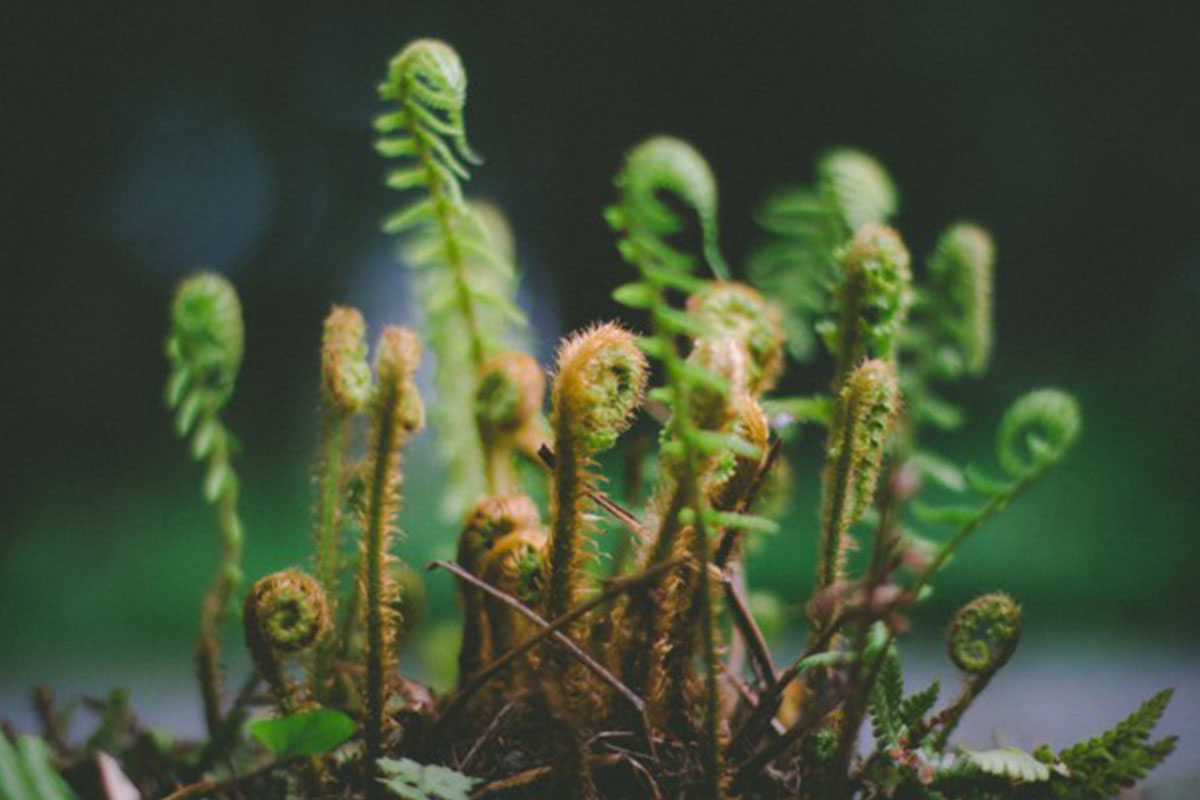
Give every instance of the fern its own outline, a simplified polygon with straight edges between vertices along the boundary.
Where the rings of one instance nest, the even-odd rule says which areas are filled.
[[[923,585],[942,568],[960,545],[988,520],[1006,508],[1013,500],[1040,480],[1048,470],[1062,460],[1075,442],[1081,427],[1080,411],[1073,397],[1057,389],[1041,389],[1028,393],[1012,404],[1003,417],[997,433],[996,450],[998,459],[1007,476],[1003,479],[992,478],[971,467],[963,472],[968,490],[982,501],[981,505],[936,506],[914,503],[913,510],[918,518],[927,522],[957,525],[958,530],[953,537],[940,546],[932,561],[924,571],[919,584]]]
[[[1165,689],[1154,695],[1127,717],[1102,735],[1079,743],[1058,753],[1058,759],[1070,773],[1068,781],[1055,786],[1055,796],[1067,800],[1098,800],[1115,796],[1144,777],[1149,770],[1164,760],[1175,748],[1177,737],[1171,736],[1151,743],[1150,738],[1173,694],[1173,689]]]
[[[890,646],[884,655],[878,678],[872,686],[869,698],[869,708],[872,719],[873,733],[878,747],[883,750],[895,743],[905,725],[903,680],[900,661],[895,646]]]
[[[811,329],[828,314],[832,298],[841,277],[836,251],[861,225],[887,223],[898,210],[898,195],[888,172],[870,155],[847,147],[826,152],[816,161],[817,183],[814,187],[795,187],[778,192],[767,200],[757,215],[758,222],[772,237],[752,254],[747,267],[752,284],[782,304],[789,351],[796,360],[807,361],[815,355],[816,340]]]
[[[907,729],[912,729],[922,722],[924,718],[933,708],[937,701],[940,691],[940,681],[934,680],[927,688],[905,698],[901,704],[899,715],[901,724]]]
[[[420,196],[384,221],[385,232],[408,234],[403,251],[407,261],[418,270],[417,289],[427,321],[429,343],[435,355],[435,380],[440,401],[432,407],[449,478],[442,510],[456,519],[485,490],[496,490],[486,484],[482,443],[470,406],[455,399],[474,396],[476,373],[507,337],[509,326],[526,324],[524,316],[513,302],[515,280],[510,237],[502,217],[491,207],[465,202],[461,184],[469,178],[468,165],[480,163],[467,141],[463,115],[466,98],[466,74],[457,53],[445,43],[419,39],[393,58],[386,81],[378,88],[382,99],[396,102],[399,108],[376,117],[375,127],[382,135],[375,147],[383,157],[398,160],[402,165],[388,174],[387,184],[398,191],[420,190]]]
[[[76,800],[76,795],[55,769],[49,747],[41,738],[29,735],[17,737],[15,749],[5,733],[0,730],[0,797],[4,800]]]

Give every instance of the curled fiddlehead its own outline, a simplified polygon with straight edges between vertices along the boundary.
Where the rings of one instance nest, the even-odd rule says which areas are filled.
[[[417,286],[427,320],[428,337],[436,360],[435,379],[440,401],[435,407],[435,420],[449,477],[444,510],[456,518],[487,486],[480,435],[471,416],[471,405],[460,400],[473,396],[476,373],[496,346],[506,339],[508,326],[525,324],[523,315],[513,303],[514,283],[510,234],[497,211],[464,201],[461,183],[469,178],[468,164],[479,162],[467,143],[463,115],[466,98],[467,75],[455,50],[441,42],[429,39],[412,42],[391,61],[387,78],[380,87],[380,96],[399,107],[376,118],[377,150],[385,157],[399,160],[403,166],[389,173],[386,183],[395,190],[419,190],[420,196],[384,223],[386,232],[407,234],[404,255],[418,271]]]
[[[818,190],[828,205],[837,215],[844,231],[852,234],[865,225],[884,222],[895,216],[899,209],[899,198],[897,190],[890,176],[877,159],[862,151],[845,147],[829,150],[818,159],[817,168]]]
[[[993,675],[1008,662],[1015,651],[1020,637],[1022,622],[1021,607],[1007,594],[997,592],[977,597],[958,611],[951,625],[947,639],[949,656],[958,668],[968,675],[962,692],[952,704],[937,714],[931,722],[931,726],[942,726],[936,738],[938,750],[943,747],[964,713],[973,701],[986,687]]]
[[[706,336],[710,338],[732,337],[746,353],[745,387],[748,392],[756,396],[771,389],[778,380],[784,365],[783,334],[780,310],[752,288],[737,282],[720,281],[707,284],[688,298],[687,311],[699,320],[708,332]]]
[[[394,660],[394,645],[397,628],[395,590],[385,566],[390,559],[389,549],[399,505],[400,451],[407,437],[423,426],[424,412],[414,381],[414,374],[420,360],[420,347],[416,336],[408,329],[392,326],[384,330],[376,351],[376,386],[370,401],[366,495],[362,505],[363,553],[359,579],[360,607],[364,619],[365,641],[365,739],[367,751],[366,765],[368,785],[375,785],[373,778],[377,759],[381,757],[385,723],[385,677]]]
[[[218,573],[204,600],[196,658],[208,731],[215,736],[221,727],[219,650],[219,625],[227,617],[231,602],[241,582],[242,526],[237,512],[238,482],[230,461],[235,442],[218,415],[231,396],[243,355],[244,333],[240,304],[235,290],[221,275],[203,271],[184,280],[177,289],[170,310],[170,327],[165,348],[171,370],[166,393],[167,404],[176,411],[175,424],[179,436],[191,435],[192,457],[207,460],[203,491],[205,499],[216,506],[220,549]]]
[[[489,484],[502,492],[518,491],[517,481],[513,468],[513,451],[535,452],[540,444],[543,420],[541,414],[545,383],[544,373],[533,357],[518,351],[506,351],[490,358],[480,366],[476,383],[474,410],[477,427],[481,435]]]
[[[365,324],[360,313],[351,307],[335,306],[325,318],[321,350],[322,428],[321,454],[316,477],[318,488],[316,539],[316,575],[332,605],[336,602],[341,564],[340,535],[345,477],[345,460],[351,418],[366,407],[372,390],[372,376],[366,357]],[[324,694],[335,643],[326,640],[314,661],[312,677],[313,689],[318,695]]]
[[[1048,470],[1064,458],[1078,437],[1082,424],[1078,404],[1072,396],[1058,389],[1046,388],[1028,392],[1009,407],[999,425],[996,444],[997,457],[1008,479],[990,477],[971,466],[964,471],[965,483],[964,492],[969,491],[982,501],[982,505],[929,506],[918,502],[913,504],[913,510],[918,518],[927,522],[957,525],[958,531],[938,548],[934,557],[919,576],[918,585],[923,585],[944,566],[960,545],[986,522],[1044,476]]]
[[[1011,597],[1003,593],[991,593],[976,598],[958,611],[951,625],[947,641],[950,658],[960,670],[975,676],[990,676],[1006,664],[1015,651],[1021,633],[1021,608]]]
[[[719,715],[714,620],[708,571],[711,518],[703,483],[703,462],[713,462],[724,451],[755,453],[754,447],[724,431],[702,427],[724,417],[733,385],[702,362],[703,354],[690,362],[677,348],[680,337],[702,342],[710,332],[704,321],[671,305],[669,292],[696,293],[705,287],[704,281],[692,273],[696,260],[663,238],[680,230],[680,218],[657,198],[657,191],[669,191],[698,212],[706,259],[718,278],[728,277],[716,247],[716,187],[706,163],[691,146],[675,138],[655,137],[631,150],[616,180],[618,203],[607,211],[608,223],[622,236],[617,246],[622,256],[639,270],[640,280],[620,287],[613,296],[624,305],[648,311],[653,335],[640,341],[643,350],[663,364],[665,385],[651,394],[673,411],[662,449],[663,459],[676,465],[672,470],[675,487],[649,554],[652,561],[670,556],[681,520],[689,516],[692,527],[691,543],[697,578],[695,587],[705,668],[703,760],[707,796],[720,796],[721,774],[717,721]],[[645,669],[645,658],[633,644],[633,657],[624,665],[627,671],[653,684],[654,668]]]
[[[298,570],[292,569],[271,574],[256,581],[246,596],[243,608],[243,622],[246,644],[258,673],[270,685],[280,709],[285,714],[295,712],[298,706],[295,690],[284,671],[283,660],[315,646],[330,628],[330,612],[324,591],[316,579]]]
[[[459,565],[478,577],[483,577],[484,565],[497,541],[517,530],[538,529],[539,519],[537,508],[526,495],[488,495],[479,499],[473,511],[467,518],[459,538],[457,558]],[[460,595],[463,604],[464,624],[459,659],[459,683],[466,684],[480,668],[497,656],[485,610],[485,596],[480,590],[467,584],[460,584]]]
[[[552,427],[555,439],[554,483],[551,504],[551,528],[548,550],[546,610],[551,618],[565,613],[577,600],[583,554],[582,541],[588,527],[584,516],[590,502],[587,496],[597,480],[589,468],[595,455],[613,446],[641,403],[649,369],[631,334],[610,322],[573,335],[560,347],[552,393]]]
[[[757,220],[771,238],[753,253],[747,267],[752,283],[780,303],[784,312],[783,324],[790,353],[799,360],[809,360],[815,353],[814,323],[824,318],[842,274],[836,254],[839,247],[863,225],[887,223],[896,212],[899,199],[894,184],[885,169],[871,155],[848,148],[838,148],[822,154],[816,163],[817,185],[784,189],[769,197],[757,214]]]

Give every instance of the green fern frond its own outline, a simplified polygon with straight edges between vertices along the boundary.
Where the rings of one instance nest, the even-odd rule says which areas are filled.
[[[771,238],[752,253],[747,266],[751,282],[785,309],[783,323],[791,356],[805,362],[816,354],[814,326],[828,315],[841,274],[836,250],[863,225],[888,223],[898,208],[898,195],[890,176],[874,157],[860,151],[841,147],[823,154],[816,164],[817,185],[813,187],[798,186],[782,190],[769,197],[755,217]]]
[[[1149,770],[1163,761],[1174,749],[1177,739],[1173,735],[1152,743],[1150,738],[1173,694],[1173,689],[1165,689],[1154,695],[1127,717],[1112,728],[1099,736],[1077,744],[1060,752],[1057,759],[1070,771],[1070,780],[1056,787],[1056,796],[1065,800],[1096,800],[1113,797],[1146,776]]]
[[[937,701],[940,691],[940,682],[935,680],[925,689],[906,697],[900,706],[900,720],[904,728],[911,730],[920,723],[933,708]]]
[[[15,749],[5,733],[0,730],[0,798],[7,800],[76,800],[77,796],[55,769],[50,748],[41,738],[29,735],[17,737]]]
[[[904,725],[904,690],[901,666],[895,647],[890,645],[883,658],[878,677],[871,687],[868,705],[871,714],[873,734],[878,748],[884,749],[894,744]]]
[[[427,319],[427,338],[435,359],[435,381],[440,401],[432,406],[443,457],[449,473],[443,511],[456,518],[487,488],[481,440],[472,418],[471,405],[456,399],[473,396],[476,372],[488,357],[503,348],[509,329],[525,325],[525,317],[515,304],[515,271],[512,261],[512,238],[501,215],[491,207],[465,202],[461,184],[469,178],[468,165],[480,163],[467,142],[463,115],[466,98],[467,75],[455,50],[436,40],[414,41],[392,60],[387,78],[378,90],[382,99],[396,102],[398,108],[378,116],[374,127],[382,134],[375,147],[380,154],[401,164],[387,176],[387,185],[400,191],[419,190],[417,197],[383,223],[385,232],[408,234],[403,253],[409,264],[418,270],[417,292]]]
[[[912,503],[914,515],[925,522],[958,526],[959,530],[951,539],[942,545],[934,559],[924,572],[921,580],[925,581],[942,568],[965,539],[1037,482],[1068,453],[1078,436],[1082,423],[1078,404],[1071,395],[1056,389],[1047,388],[1029,392],[1012,404],[1003,417],[997,432],[996,453],[1007,479],[990,478],[972,467],[963,472],[968,489],[983,502],[979,505],[933,506],[917,502]]]

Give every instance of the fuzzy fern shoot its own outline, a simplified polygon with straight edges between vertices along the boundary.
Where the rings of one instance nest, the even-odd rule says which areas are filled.
[[[901,652],[919,606],[990,521],[1038,485],[1069,457],[1083,429],[1078,402],[1060,388],[1039,388],[1016,398],[995,426],[995,467],[961,466],[932,450],[927,431],[986,425],[945,399],[954,381],[984,378],[994,350],[992,294],[997,248],[982,226],[954,222],[933,242],[901,237],[898,188],[874,156],[844,147],[820,156],[811,185],[775,193],[757,215],[768,235],[743,266],[720,252],[717,180],[692,144],[656,135],[631,148],[617,170],[614,203],[603,213],[616,238],[614,293],[628,319],[588,324],[563,337],[550,370],[522,349],[523,316],[513,303],[515,237],[496,208],[463,195],[476,158],[465,131],[466,71],[452,47],[427,38],[406,46],[388,65],[376,147],[393,168],[386,181],[405,198],[384,229],[399,236],[424,331],[389,325],[374,339],[356,309],[333,306],[309,367],[321,385],[320,438],[314,441],[314,522],[286,535],[313,541],[310,573],[284,564],[243,588],[235,443],[223,420],[242,362],[244,333],[238,296],[227,280],[207,271],[184,280],[169,304],[167,397],[177,431],[203,466],[203,499],[216,509],[220,562],[203,606],[196,662],[208,734],[202,742],[170,741],[139,726],[122,694],[91,702],[102,722],[87,743],[74,747],[62,714],[39,692],[42,737],[0,735],[0,797],[71,799],[66,779],[128,780],[112,797],[479,800],[566,798],[573,800],[1092,800],[1119,796],[1171,753],[1176,739],[1154,735],[1172,692],[1159,692],[1104,734],[1065,748],[972,747],[959,726],[1041,623],[1003,591],[956,599],[943,658],[961,674],[951,685],[906,686]],[[457,662],[458,674],[410,675],[417,620],[428,581],[455,582],[461,626],[439,626],[428,649]],[[401,506],[406,447],[423,429],[425,405],[415,383],[425,338],[435,366],[432,432],[448,474],[413,482],[426,490]],[[789,581],[764,602],[753,554],[766,533],[789,576],[815,575],[807,598]],[[424,539],[449,558],[422,570],[400,529],[427,525],[433,505],[453,520],[455,539],[432,524]],[[802,650],[786,663],[758,609],[794,609]],[[250,666],[218,652],[223,623],[237,607]],[[626,492],[610,497],[604,466],[624,463]],[[243,671],[237,693],[222,694],[220,665]],[[779,495],[810,506],[784,518],[775,509]],[[623,544],[617,558],[604,551],[615,533]]]

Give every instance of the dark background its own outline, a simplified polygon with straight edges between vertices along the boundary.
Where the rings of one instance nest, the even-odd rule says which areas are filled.
[[[467,129],[486,159],[469,188],[504,205],[516,231],[524,288],[544,360],[561,332],[619,312],[607,295],[628,277],[600,215],[623,151],[648,134],[668,131],[693,141],[709,160],[720,184],[723,251],[738,265],[758,238],[751,211],[768,190],[811,179],[814,155],[837,143],[877,153],[902,187],[901,229],[915,255],[927,254],[940,227],[964,216],[989,226],[998,241],[996,362],[987,379],[953,392],[972,412],[963,435],[937,443],[941,452],[990,464],[993,425],[1006,405],[1026,389],[1053,383],[1077,393],[1085,411],[1085,438],[1068,463],[962,553],[926,614],[932,633],[971,594],[1003,586],[1025,602],[1031,637],[1100,637],[1121,653],[1199,645],[1197,453],[1200,446],[1200,57],[1196,17],[1155,4],[955,2],[852,4],[764,3],[122,3],[28,4],[3,11],[4,185],[0,449],[0,683],[29,683],[70,665],[156,659],[183,673],[200,594],[210,575],[213,539],[197,480],[162,406],[164,309],[174,281],[201,264],[224,271],[239,286],[246,313],[248,352],[228,421],[242,438],[248,573],[253,576],[304,558],[310,533],[308,474],[317,439],[317,345],[321,317],[334,300],[362,304],[373,326],[413,317],[403,273],[377,224],[400,200],[384,188],[369,125],[387,58],[414,36],[439,36],[458,48],[470,76]],[[816,437],[796,455],[802,485],[786,532],[766,543],[751,571],[795,605],[811,570]],[[439,481],[426,436],[410,462],[407,554],[415,563],[448,550],[452,535],[428,502]],[[787,388],[811,392],[825,382],[820,366],[796,371]],[[435,620],[450,611],[448,580],[433,578]]]

